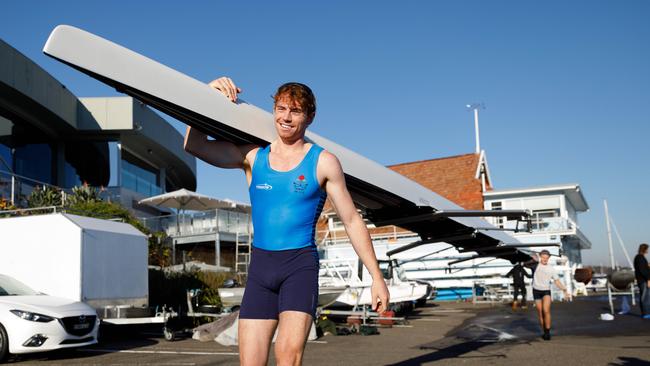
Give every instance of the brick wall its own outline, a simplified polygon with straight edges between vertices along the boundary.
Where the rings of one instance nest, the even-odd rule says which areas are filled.
[[[483,200],[481,179],[475,179],[476,170],[480,159],[479,154],[466,154],[463,155],[398,164],[388,167],[466,209],[473,210],[483,210]],[[408,230],[390,226],[379,228],[369,229],[371,235],[391,233],[395,230],[399,232],[408,232]],[[319,243],[322,239],[323,233],[327,228],[327,221],[321,218],[318,223],[317,229],[320,233],[316,236]],[[333,208],[328,198],[324,208],[323,212],[331,211]],[[345,232],[337,232],[337,238],[345,237]],[[490,183],[488,179],[486,188],[490,190]]]

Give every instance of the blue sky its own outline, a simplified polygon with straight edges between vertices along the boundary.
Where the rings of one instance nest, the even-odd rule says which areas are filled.
[[[38,63],[78,96],[116,96],[116,91],[43,55],[41,49],[51,29],[58,24],[74,25],[114,41],[205,82],[222,75],[230,75],[244,90],[243,99],[270,110],[271,95],[279,84],[292,80],[310,84],[318,97],[319,111],[312,130],[383,164],[388,164],[474,152],[473,116],[463,108],[468,102],[483,101],[488,108],[481,112],[481,143],[487,154],[494,184],[497,189],[575,182],[581,184],[591,209],[580,216],[580,226],[593,242],[593,249],[583,252],[586,263],[607,263],[606,238],[602,201],[605,197],[631,254],[640,242],[650,242],[650,163],[650,1],[557,1],[535,2],[509,1],[403,1],[329,2],[122,1],[16,1],[4,3],[0,20],[0,37]],[[199,193],[248,201],[243,173],[216,169],[198,163]]]

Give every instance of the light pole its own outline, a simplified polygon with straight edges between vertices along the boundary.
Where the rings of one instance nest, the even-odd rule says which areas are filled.
[[[466,106],[467,110],[473,110],[474,112],[475,129],[476,149],[476,153],[479,154],[481,150],[480,145],[479,122],[478,119],[478,110],[481,109],[485,109],[485,105],[482,103],[474,103],[472,104],[467,104]]]

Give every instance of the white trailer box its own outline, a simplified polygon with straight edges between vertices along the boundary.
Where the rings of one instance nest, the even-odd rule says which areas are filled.
[[[148,307],[148,250],[147,237],[129,224],[60,213],[0,219],[0,273],[6,274],[15,278],[36,290],[49,295],[85,302],[98,310],[108,306]]]

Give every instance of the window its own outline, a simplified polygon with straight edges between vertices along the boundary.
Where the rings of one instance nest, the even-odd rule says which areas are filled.
[[[15,173],[40,182],[49,184],[53,184],[53,160],[54,156],[52,146],[46,143],[30,144],[16,147],[14,156],[15,162]]]
[[[147,197],[157,195],[161,193],[161,189],[159,183],[159,175],[157,170],[140,161],[132,155],[123,150],[122,153],[122,186],[142,194]]]
[[[11,139],[11,132],[13,127],[13,123],[10,120],[0,116],[0,170],[11,172],[13,171],[13,157],[12,150],[9,144],[9,140]]]
[[[552,218],[559,217],[560,215],[559,209],[546,209],[542,210],[532,210],[532,222],[533,230],[544,230],[549,228],[549,225],[553,222]]]
[[[504,228],[504,218],[502,217],[494,217],[494,225],[500,228]],[[491,202],[491,210],[495,210],[499,211],[502,210],[502,202],[500,201],[493,201],[495,202]]]
[[[0,144],[0,170],[6,171],[9,172],[13,171],[13,159],[12,155],[11,148],[1,143]]]

